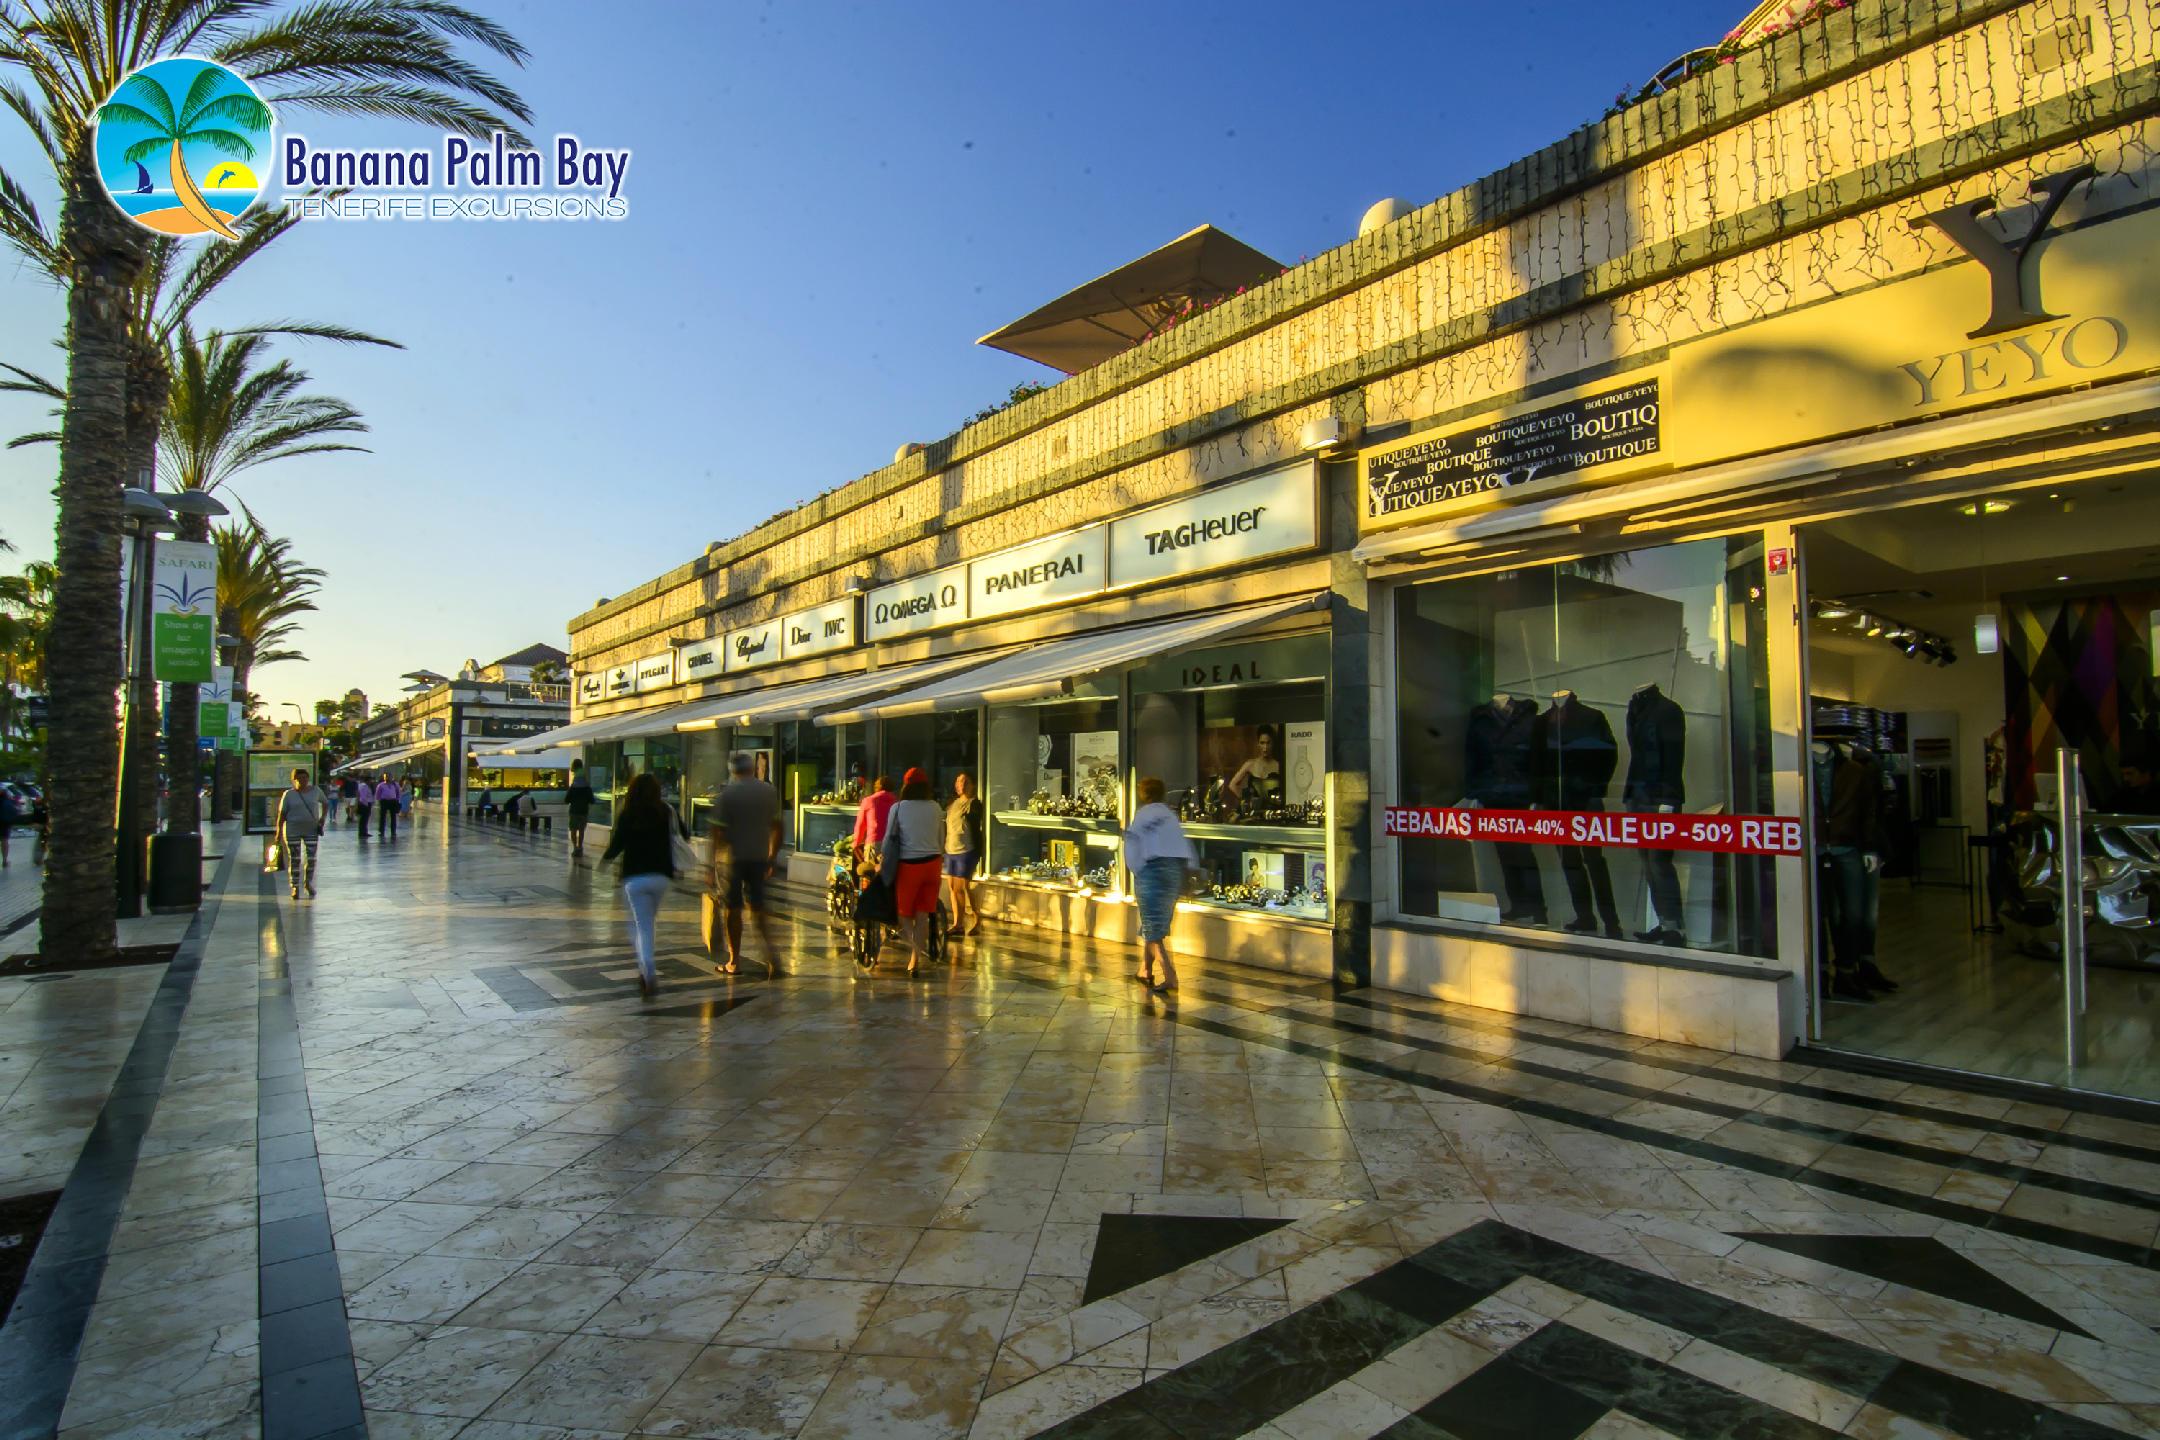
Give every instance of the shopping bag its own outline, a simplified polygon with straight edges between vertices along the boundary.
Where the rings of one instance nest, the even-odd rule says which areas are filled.
[[[275,872],[282,868],[284,860],[282,843],[274,839],[266,844],[264,868],[266,872]]]
[[[701,898],[701,931],[704,947],[709,955],[718,955],[722,946],[723,909],[720,903],[720,897],[708,890]]]

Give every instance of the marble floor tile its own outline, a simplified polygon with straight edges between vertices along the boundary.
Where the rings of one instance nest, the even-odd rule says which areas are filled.
[[[717,1344],[822,1351],[844,1351],[854,1344],[884,1296],[887,1286],[874,1283],[775,1276],[761,1284],[714,1337]]]
[[[653,1339],[629,1339],[596,1335],[575,1335],[563,1340],[486,1411],[487,1419],[571,1426],[619,1434],[631,1431],[699,1354],[697,1345]]]
[[[847,1357],[842,1354],[714,1346],[701,1351],[640,1422],[640,1433],[700,1440],[789,1440],[800,1431]]]
[[[435,1328],[363,1379],[362,1396],[369,1409],[470,1417],[480,1415],[561,1343],[561,1335],[450,1326]]]

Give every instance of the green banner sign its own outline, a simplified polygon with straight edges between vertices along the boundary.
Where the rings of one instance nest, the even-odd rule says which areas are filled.
[[[153,663],[156,676],[163,681],[205,683],[213,677],[214,620],[208,615],[194,616],[157,613],[152,615]]]
[[[199,705],[199,734],[201,738],[222,743],[231,738],[232,726],[231,703],[227,701],[203,701]]]

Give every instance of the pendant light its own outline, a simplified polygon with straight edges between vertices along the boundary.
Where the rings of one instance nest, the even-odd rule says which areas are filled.
[[[1976,524],[1980,529],[1980,551],[1982,578],[1981,610],[1974,617],[1974,641],[1976,654],[1993,655],[1998,653],[2000,640],[1997,614],[1988,599],[1988,582],[1985,527],[1986,507],[1977,505],[1973,511]]]

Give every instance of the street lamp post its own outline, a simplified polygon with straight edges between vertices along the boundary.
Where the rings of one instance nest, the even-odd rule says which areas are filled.
[[[178,528],[178,515],[217,516],[228,512],[213,496],[193,491],[162,493],[141,486],[122,489],[123,515],[132,548],[132,567],[127,605],[127,668],[122,726],[122,767],[116,807],[118,914],[122,919],[140,916],[147,863],[143,787],[154,784],[155,768],[149,755],[158,731],[156,681],[149,664],[152,630],[151,604],[155,534]],[[188,888],[191,895],[199,885],[200,836],[195,839],[197,886]]]

